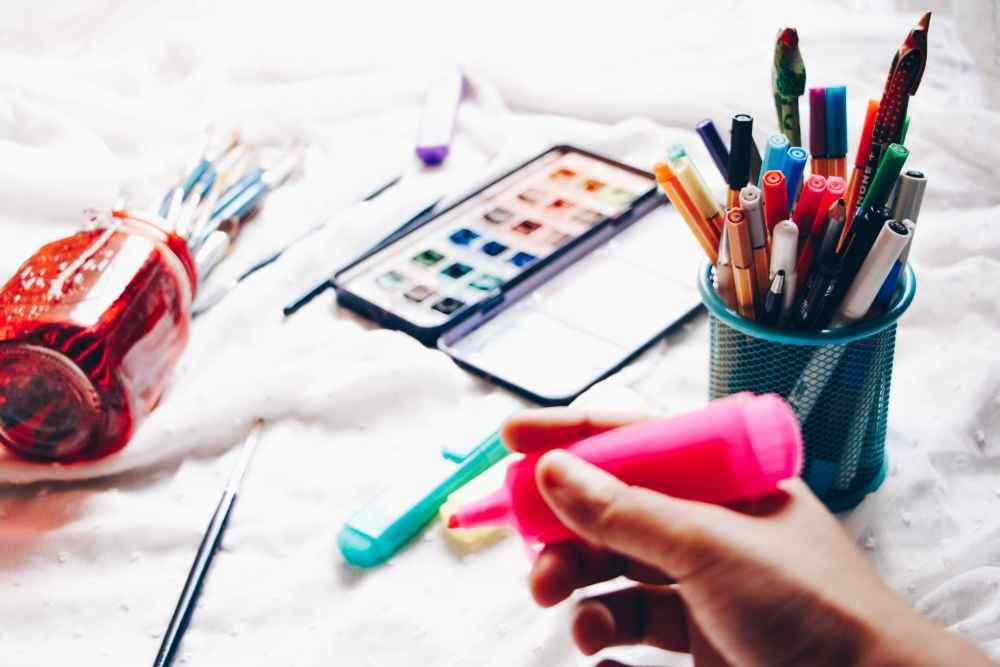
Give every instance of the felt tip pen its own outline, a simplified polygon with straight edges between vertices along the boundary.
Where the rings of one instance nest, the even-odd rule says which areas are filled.
[[[738,310],[736,295],[734,274],[732,264],[727,227],[724,223],[718,251],[718,262],[716,266],[715,277],[716,292],[728,307],[733,310]]]
[[[675,144],[668,151],[668,159],[673,167],[682,185],[691,199],[714,230],[717,238],[721,233],[724,215],[720,207],[712,195],[699,170],[679,144]]]
[[[847,129],[846,87],[842,86],[826,87],[825,98],[826,146],[828,161],[828,175],[846,178],[846,158],[848,150]]]
[[[462,70],[456,67],[449,69],[432,83],[426,96],[422,113],[416,149],[416,154],[423,164],[428,167],[440,165],[447,157],[454,132],[458,111],[466,85]]]
[[[787,191],[784,174],[779,170],[773,170],[765,173],[763,179],[763,191],[765,224],[770,238],[774,228],[779,222],[788,218],[788,204]]]
[[[773,325],[778,323],[783,308],[785,284],[785,270],[779,270],[771,281],[770,286],[765,295],[761,311],[760,323],[767,325]]]
[[[908,261],[909,254],[912,247],[914,234],[927,181],[923,173],[913,170],[909,170],[900,176],[897,181],[895,198],[891,212],[892,219],[901,220],[908,224],[910,235],[899,258],[886,279],[875,300],[875,306],[885,308],[890,304],[897,285],[899,276]]]
[[[791,217],[798,227],[800,239],[802,242],[811,235],[813,223],[819,209],[820,202],[826,190],[826,178],[819,175],[811,175],[805,182],[798,200],[792,212]]]
[[[846,245],[842,243],[837,252],[843,259],[842,275],[845,279],[838,281],[835,294],[828,300],[828,310],[823,315],[823,320],[829,320],[835,315],[837,306],[841,303],[845,293],[854,277],[858,272],[879,233],[887,220],[891,219],[890,211],[885,208],[869,208],[856,217],[851,234]]]
[[[886,206],[904,164],[909,155],[909,150],[900,144],[891,144],[884,152],[878,169],[859,205],[859,210],[865,210],[869,208],[879,208]]]
[[[452,493],[505,457],[509,452],[503,444],[498,431],[486,438],[457,465],[444,459],[440,459],[441,476],[437,479],[411,479],[392,486],[352,516],[345,524],[337,536],[338,546],[346,561],[358,567],[372,567],[386,561],[437,515],[439,509]]]
[[[828,175],[826,168],[827,149],[826,134],[827,129],[826,118],[826,88],[810,88],[809,93],[810,119],[810,139],[809,150],[812,156],[812,173],[824,176]]]
[[[858,192],[860,184],[860,179],[866,163],[872,136],[872,130],[879,106],[879,100],[869,99],[864,124],[861,134],[847,193],[846,200],[848,215],[842,235],[846,236],[853,221],[858,204]]]
[[[758,290],[754,265],[754,260],[749,221],[742,209],[736,207],[729,210],[726,217],[726,225],[736,294],[737,312],[743,317],[750,320],[756,320],[756,307]]]
[[[909,230],[902,221],[891,220],[886,222],[857,274],[851,283],[832,321],[832,326],[845,326],[863,319],[870,309],[879,290],[909,239]]]
[[[792,27],[784,27],[779,30],[775,43],[772,66],[772,89],[779,128],[793,146],[801,146],[801,134],[799,110],[799,98],[805,93],[806,73],[799,46],[799,39],[796,29]]]
[[[767,243],[767,234],[764,221],[761,192],[756,186],[747,185],[740,192],[739,204],[748,221],[753,251],[755,280],[759,291],[758,296],[762,299],[768,289],[769,265]]]
[[[817,215],[817,220],[814,224],[812,234],[808,237],[800,250],[796,270],[797,274],[801,276],[809,276],[812,267],[813,258],[822,254],[825,249],[827,254],[836,251],[836,241],[831,248],[826,242],[833,233],[838,240],[845,216],[845,205],[843,199],[838,199],[829,206],[824,213]]]
[[[806,238],[799,251],[799,262],[796,269],[800,276],[807,276],[813,257],[828,228],[827,224],[829,217],[834,211],[838,202],[843,205],[842,199],[846,190],[846,183],[842,177],[830,176],[827,180],[825,190],[820,198],[810,231],[810,235]],[[842,228],[842,224],[837,224],[838,231]],[[846,204],[842,207],[846,210]],[[842,223],[842,217],[838,220]]]
[[[658,183],[672,203],[709,259],[714,264],[718,262],[718,251],[719,237],[688,194],[674,169],[668,163],[662,162],[654,165],[654,172]]]
[[[702,140],[710,156],[717,168],[724,181],[728,182],[728,173],[729,151],[713,121],[709,119],[701,120],[694,128]]]
[[[749,180],[750,183],[758,183],[762,173],[762,159],[761,154],[755,140],[751,137],[750,167]]]
[[[797,226],[790,220],[784,220],[776,225],[772,232],[770,275],[771,280],[780,271],[785,273],[784,297],[782,305],[781,319],[782,323],[790,316],[797,285],[797,275],[794,270],[797,258],[798,236]]]
[[[731,143],[728,166],[728,178],[729,192],[727,198],[727,209],[737,207],[738,203],[740,190],[747,185],[750,179],[751,155],[753,148],[752,130],[753,124],[753,118],[746,114],[737,114],[732,118],[731,133]]]
[[[781,134],[776,134],[769,137],[765,148],[764,160],[762,164],[760,177],[757,181],[757,186],[763,188],[763,179],[767,172],[781,169],[785,159],[785,155],[789,148],[789,142],[788,138]]]
[[[816,266],[805,280],[802,298],[794,315],[793,326],[797,328],[808,329],[822,329],[826,319],[824,315],[827,311],[831,300],[835,298],[837,287],[843,268],[843,256],[835,252],[817,257]]]
[[[789,149],[786,155],[782,170],[786,180],[788,201],[790,205],[796,200],[809,156],[808,152],[804,149],[796,146]]]
[[[685,499],[721,504],[771,495],[781,480],[798,475],[802,464],[802,439],[798,423],[790,407],[774,393],[757,396],[744,392],[720,399],[697,411],[673,417],[636,423],[584,439],[564,447],[569,453],[600,468],[627,483]],[[492,495],[460,508],[449,520],[449,528],[472,528],[487,525],[509,525],[515,527],[527,544],[550,544],[579,537],[557,518],[541,494],[536,482],[536,465],[545,452],[535,452],[508,467],[504,486]]]

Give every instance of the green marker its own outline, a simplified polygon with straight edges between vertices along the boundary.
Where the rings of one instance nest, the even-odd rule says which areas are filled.
[[[909,150],[899,144],[890,144],[880,161],[879,166],[859,208],[863,213],[871,208],[879,208],[884,207],[894,187],[904,164],[909,154]]]
[[[778,34],[775,45],[772,72],[772,86],[779,128],[788,139],[791,147],[801,146],[801,131],[799,113],[799,98],[804,94],[806,85],[806,72],[799,48],[799,40],[796,28],[782,28]]]
[[[386,489],[352,516],[344,525],[337,537],[338,546],[346,561],[358,567],[372,567],[388,560],[428,523],[435,517],[441,506],[450,495],[509,454],[497,431],[486,438],[456,465],[441,459],[441,474],[437,482],[426,479],[407,480]]]

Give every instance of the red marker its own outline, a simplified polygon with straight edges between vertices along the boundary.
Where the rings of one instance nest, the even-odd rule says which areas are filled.
[[[826,189],[826,178],[818,175],[811,175],[804,183],[798,200],[792,213],[792,219],[797,225],[799,232],[800,243],[811,234],[813,222],[823,194]]]
[[[765,222],[769,239],[775,225],[779,222],[788,218],[788,199],[785,178],[783,172],[779,170],[773,170],[765,173],[763,179]]]

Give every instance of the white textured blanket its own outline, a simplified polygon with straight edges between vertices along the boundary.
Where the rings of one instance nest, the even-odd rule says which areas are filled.
[[[0,273],[5,278],[41,243],[72,230],[85,206],[108,206],[124,189],[141,199],[175,176],[209,120],[241,126],[248,138],[277,144],[301,137],[311,145],[303,177],[273,195],[220,274],[232,273],[321,218],[331,220],[325,232],[249,280],[193,327],[191,343],[164,401],[123,452],[96,464],[63,468],[23,464],[0,455],[0,665],[133,665],[151,662],[233,458],[227,453],[258,416],[269,424],[182,650],[181,663],[201,665],[550,665],[591,664],[573,650],[567,634],[568,608],[536,609],[523,582],[528,565],[515,539],[463,558],[449,549],[436,523],[385,567],[362,573],[344,565],[333,540],[344,518],[386,477],[418,473],[445,443],[477,441],[522,403],[401,334],[378,330],[323,298],[285,322],[279,307],[380,236],[433,191],[453,193],[556,142],[574,143],[648,167],[671,141],[682,140],[709,175],[712,166],[690,128],[706,115],[722,124],[733,111],[752,112],[766,132],[773,123],[768,72],[774,35],[780,25],[797,25],[811,85],[847,84],[852,154],[867,98],[879,96],[889,60],[922,6],[912,2],[798,3],[794,11],[733,2],[695,9],[663,3],[559,4],[309,3],[131,3],[124,2],[6,2],[0,12]],[[844,520],[888,582],[923,612],[1000,655],[1000,367],[998,356],[1000,245],[998,180],[1000,121],[1000,21],[997,3],[934,2],[929,61],[921,89],[911,105],[910,162],[930,176],[912,257],[918,276],[918,297],[899,328],[888,448],[892,469],[885,485]],[[704,317],[656,348],[590,398],[604,404],[643,401],[656,410],[676,412],[702,403],[707,381],[707,334]],[[465,64],[476,93],[463,107],[453,155],[438,174],[418,170],[411,155],[423,92],[444,56]],[[403,184],[373,202],[349,206],[365,188],[403,171]],[[653,651],[633,650],[616,654],[646,664],[678,661]]]

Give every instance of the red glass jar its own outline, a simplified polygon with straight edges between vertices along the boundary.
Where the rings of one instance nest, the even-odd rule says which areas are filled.
[[[184,240],[165,229],[162,219],[118,211],[92,220],[94,227],[42,246],[0,290],[0,443],[19,456],[37,460],[69,462],[97,458],[123,448],[143,418],[154,408],[189,337],[190,310],[196,284],[193,259]]]

